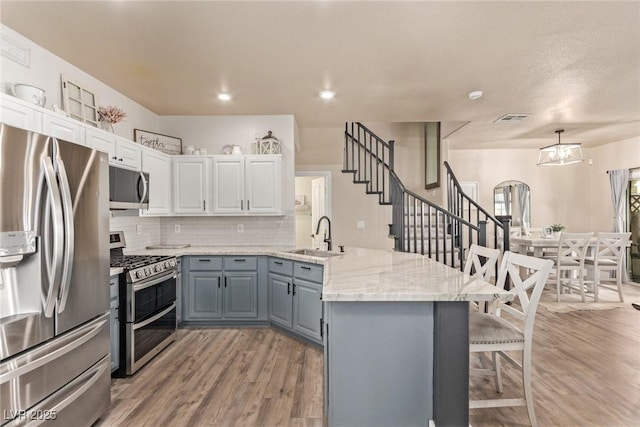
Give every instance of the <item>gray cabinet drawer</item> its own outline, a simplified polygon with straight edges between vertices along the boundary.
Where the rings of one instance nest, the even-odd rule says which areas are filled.
[[[222,257],[206,256],[194,256],[189,258],[189,270],[222,270]]]
[[[272,272],[281,274],[287,276],[293,276],[293,263],[294,262],[276,258],[269,258],[269,271]]]
[[[308,280],[313,282],[322,283],[323,273],[323,267],[321,266],[314,265],[295,262],[294,265],[294,277]]]
[[[240,271],[245,270],[257,270],[257,257],[249,256],[233,256],[229,257],[224,257],[224,271],[238,270]]]

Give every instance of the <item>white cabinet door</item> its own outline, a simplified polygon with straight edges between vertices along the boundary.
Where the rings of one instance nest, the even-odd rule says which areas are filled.
[[[214,214],[242,214],[247,208],[245,199],[244,162],[244,157],[215,157],[212,161],[212,166],[213,174],[212,178],[213,192],[213,205],[212,209]]]
[[[115,136],[106,132],[100,130],[89,128],[85,128],[85,142],[88,147],[107,153],[111,163],[115,155]]]
[[[209,205],[207,200],[208,188],[208,176],[207,165],[210,159],[202,158],[173,158],[174,174],[173,201],[173,213],[185,215],[203,215],[208,213]]]
[[[42,132],[47,135],[78,144],[84,145],[84,138],[85,134],[83,125],[78,121],[61,115],[56,113],[52,113],[44,112],[42,118]]]
[[[42,119],[41,118],[41,113],[30,107],[15,101],[8,95],[0,94],[0,122],[11,126],[36,132],[41,132]]]
[[[124,165],[133,169],[140,170],[141,166],[141,146],[134,143],[124,138],[116,137],[115,150],[116,161],[114,164]]]
[[[171,157],[156,150],[142,149],[142,171],[149,173],[149,208],[141,211],[141,215],[146,215],[150,216],[157,215],[168,215],[171,210]]]
[[[273,156],[246,156],[245,162],[246,196],[246,204],[245,209],[250,214],[283,214],[283,203],[282,156]]]

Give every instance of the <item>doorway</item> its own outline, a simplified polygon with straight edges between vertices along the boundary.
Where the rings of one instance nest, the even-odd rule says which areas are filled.
[[[331,217],[331,171],[296,171],[295,178],[295,203],[296,247],[301,248],[318,248],[326,251],[327,246],[324,242],[324,237],[328,232],[326,220],[322,222],[319,232],[316,234],[318,221],[323,216]]]

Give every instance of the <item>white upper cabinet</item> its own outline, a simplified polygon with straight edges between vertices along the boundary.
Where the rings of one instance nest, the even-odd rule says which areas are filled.
[[[108,133],[104,131],[87,127],[85,131],[85,142],[88,147],[107,153],[110,160],[110,162],[114,162],[115,152],[115,135]]]
[[[140,170],[141,165],[142,149],[140,145],[136,144],[129,140],[116,136],[115,145],[115,155],[116,159],[112,159],[112,163],[129,167],[138,170]]]
[[[41,112],[36,110],[29,105],[25,105],[24,101],[20,101],[8,95],[1,94],[0,99],[0,122],[11,126],[36,132],[41,132],[42,119],[41,118]]]
[[[244,188],[245,160],[243,156],[223,157],[215,157],[212,161],[213,204],[212,208],[214,213],[221,214],[240,214],[244,213],[245,207],[245,193]]]
[[[249,156],[215,156],[212,161],[212,167],[213,175],[211,179],[212,185],[213,214],[218,215],[283,215],[282,197],[283,191],[282,166],[282,157],[278,155],[251,155]]]
[[[171,173],[171,157],[159,151],[148,149],[142,149],[142,171],[149,173],[149,205],[148,209],[141,210],[141,215],[147,216],[164,215],[169,215],[171,212],[171,190],[172,186]]]
[[[56,113],[44,111],[42,118],[42,133],[61,139],[78,144],[84,145],[85,129],[82,123],[75,120]]]
[[[174,183],[173,190],[173,213],[179,215],[205,215],[209,212],[208,191],[208,158],[201,158],[181,156],[173,158]]]
[[[247,156],[245,160],[246,200],[246,210],[248,214],[283,214],[283,203],[282,157],[278,155],[270,156],[261,155],[259,156]]]

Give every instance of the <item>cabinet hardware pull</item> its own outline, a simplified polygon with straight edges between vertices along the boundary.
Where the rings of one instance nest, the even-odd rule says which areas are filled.
[[[244,210],[244,200],[241,200],[241,210]]]
[[[219,275],[218,277],[218,288],[222,287],[221,286],[221,279]]]
[[[203,211],[206,211],[206,200],[203,200]]]
[[[246,259],[234,259],[234,262],[246,262]]]
[[[224,286],[226,289],[227,285],[227,278],[225,275],[224,282]]]
[[[293,290],[293,294],[295,297],[296,293],[296,287],[295,283],[292,284]]]
[[[250,210],[250,200],[247,200],[247,210]]]
[[[311,270],[311,267],[306,266],[302,266],[299,268],[307,270]]]
[[[211,260],[209,259],[200,259],[197,261],[202,262],[211,262]]]
[[[324,334],[323,333],[323,329],[324,323],[322,317],[320,320],[320,337],[322,338]]]
[[[123,161],[123,158],[121,158],[117,159],[121,162]]]
[[[291,285],[292,284],[288,282],[287,285],[287,294],[289,295],[291,292],[291,288],[290,290]]]
[[[279,265],[283,265],[283,262],[279,261],[274,261],[274,264]]]

